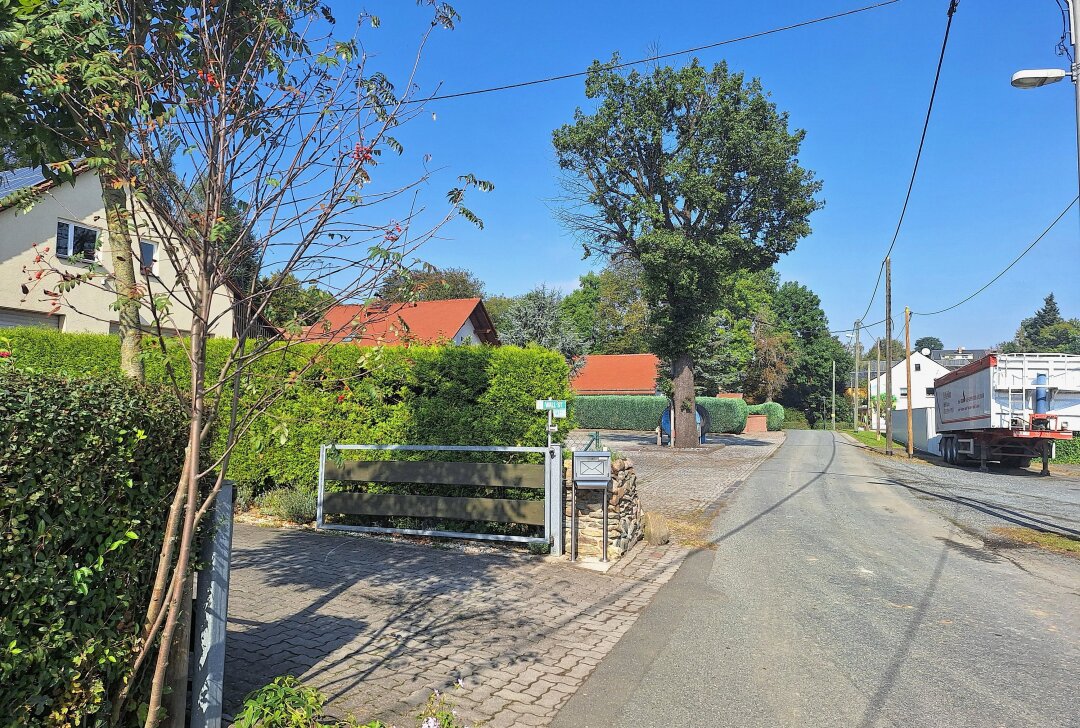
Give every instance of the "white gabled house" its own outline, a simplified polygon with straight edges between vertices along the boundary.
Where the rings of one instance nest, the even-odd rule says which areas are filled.
[[[112,259],[99,178],[93,171],[82,170],[72,183],[58,184],[44,180],[39,170],[31,167],[0,173],[0,328],[15,326],[42,326],[68,332],[114,333],[118,331],[118,313],[113,307],[117,297],[110,291],[91,285],[78,285],[66,294],[59,310],[50,314],[54,301],[43,293],[43,288],[51,288],[57,281],[48,279],[25,294],[22,289],[38,266],[34,257],[41,252],[50,264],[76,275],[85,271],[88,264],[79,258],[95,254],[97,264],[109,271]],[[148,234],[132,252],[137,264],[137,276],[146,276],[151,294],[167,292],[176,285],[176,272],[165,255],[158,255],[161,241]],[[225,337],[234,336],[233,295],[223,291],[214,302],[212,313],[220,318],[210,335]],[[41,197],[29,211],[22,211],[9,195],[30,187],[35,187]],[[172,306],[173,333],[183,335],[190,331],[190,314],[180,306]],[[151,323],[143,310],[143,323],[149,327]]]
[[[910,405],[916,409],[934,407],[934,380],[950,371],[945,366],[919,352],[912,352],[911,357],[912,381],[910,387],[907,379],[906,360],[902,358],[892,367],[893,393],[896,410],[906,410]],[[869,381],[868,390],[871,400],[886,393],[886,377],[884,372],[879,376]],[[871,427],[880,430],[885,430],[884,412],[881,415],[871,418]]]

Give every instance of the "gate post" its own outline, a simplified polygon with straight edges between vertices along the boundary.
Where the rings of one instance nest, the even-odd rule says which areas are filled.
[[[554,444],[548,451],[546,465],[546,490],[548,533],[546,534],[551,544],[551,555],[560,556],[564,553],[564,532],[563,523],[565,511],[564,500],[564,492],[562,480],[563,469],[562,445]]]

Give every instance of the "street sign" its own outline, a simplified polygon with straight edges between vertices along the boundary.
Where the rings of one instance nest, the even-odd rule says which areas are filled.
[[[567,400],[555,400],[549,399],[547,400],[536,400],[536,409],[539,411],[550,411],[555,418],[567,418]]]

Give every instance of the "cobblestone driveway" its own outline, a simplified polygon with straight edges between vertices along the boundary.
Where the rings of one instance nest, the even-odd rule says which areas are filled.
[[[450,692],[465,720],[490,726],[544,726],[628,629],[662,584],[672,577],[688,550],[677,546],[653,548],[641,544],[605,574],[518,553],[473,553],[365,538],[238,524],[235,530],[226,673],[226,711],[236,711],[245,693],[279,675],[292,674],[326,692],[333,713],[414,726],[411,716],[434,688],[445,689],[461,678],[466,688]],[[644,450],[630,453],[638,465],[645,508],[672,513],[712,511],[783,439],[772,433],[759,439],[731,438],[726,447],[683,453]]]
[[[245,693],[279,675],[293,674],[327,693],[333,713],[414,725],[409,717],[435,688],[446,689],[461,677],[466,689],[452,691],[452,698],[468,721],[488,720],[487,726],[544,725],[620,638],[661,585],[675,573],[684,552],[675,548],[640,548],[606,575],[514,553],[477,554],[362,538],[238,525],[235,532],[226,674],[226,710],[234,712]]]

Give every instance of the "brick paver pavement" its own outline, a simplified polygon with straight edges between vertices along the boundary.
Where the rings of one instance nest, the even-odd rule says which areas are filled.
[[[544,726],[632,624],[659,588],[673,576],[688,549],[673,545],[655,548],[640,544],[605,574],[517,552],[474,553],[369,538],[238,524],[235,530],[226,672],[226,712],[235,712],[246,693],[280,675],[293,674],[327,694],[331,712],[411,726],[415,712],[434,689],[448,689],[464,720],[491,727]],[[726,447],[685,454],[640,451],[631,455],[639,464],[645,507],[673,513],[704,508],[719,501],[780,443],[778,437],[731,444]]]
[[[236,526],[230,593],[226,680],[226,711],[235,711],[246,692],[284,674],[293,674],[329,695],[331,712],[412,725],[408,718],[435,688],[448,689],[459,677],[466,687],[450,691],[463,717],[489,726],[544,725],[627,629],[662,584],[672,577],[684,554],[677,548],[638,548],[606,575],[514,553],[465,554],[460,551],[363,538],[241,525]]]

